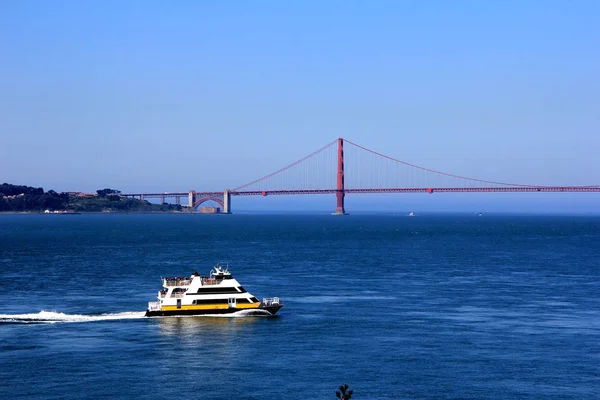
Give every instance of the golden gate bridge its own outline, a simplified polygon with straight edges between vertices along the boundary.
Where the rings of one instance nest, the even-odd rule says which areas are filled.
[[[458,192],[600,192],[600,185],[580,186],[545,186],[502,182],[472,178],[448,173],[415,165],[377,152],[342,138],[338,138],[310,154],[276,171],[238,187],[221,191],[202,191],[147,193],[126,193],[121,196],[144,199],[157,198],[163,203],[168,199],[175,199],[175,204],[181,204],[181,198],[187,198],[187,205],[196,209],[205,202],[214,202],[220,205],[223,213],[231,213],[231,196],[255,196],[317,194],[336,194],[336,215],[346,215],[344,200],[346,194],[369,193],[423,193]]]

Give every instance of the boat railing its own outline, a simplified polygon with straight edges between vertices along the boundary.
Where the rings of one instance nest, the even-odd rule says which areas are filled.
[[[220,284],[222,280],[221,279],[209,278],[202,278],[202,284],[203,286],[210,285],[215,285]]]
[[[275,298],[263,298],[263,300],[262,302],[265,306],[278,305],[280,304],[280,299],[277,297],[273,297]]]
[[[164,286],[189,286],[191,283],[191,279],[183,278],[164,278]]]
[[[161,310],[160,303],[161,302],[149,302],[148,305],[148,311],[159,311]]]

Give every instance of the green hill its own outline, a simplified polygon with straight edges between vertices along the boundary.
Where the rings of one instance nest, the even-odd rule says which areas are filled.
[[[50,212],[59,211],[82,212],[149,212],[182,211],[182,205],[164,204],[152,204],[147,201],[123,197],[118,190],[108,189],[99,190],[94,194],[89,194],[74,192],[66,192],[58,193],[52,190],[45,192],[43,188],[39,188],[3,183],[0,187],[0,212],[44,212],[48,209]]]

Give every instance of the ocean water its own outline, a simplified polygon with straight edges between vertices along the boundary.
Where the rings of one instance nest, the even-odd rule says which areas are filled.
[[[600,399],[600,216],[457,215],[351,215],[343,218],[326,215],[81,215],[0,215],[0,399],[160,398],[211,399],[334,399],[337,386],[347,383],[357,399]],[[163,276],[188,275],[194,270],[206,275],[216,262],[228,262],[233,275],[257,298],[279,296],[286,304],[276,317],[226,317],[143,318],[147,302],[154,300]]]

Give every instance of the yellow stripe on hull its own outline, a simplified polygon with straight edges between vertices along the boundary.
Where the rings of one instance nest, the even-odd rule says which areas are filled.
[[[191,310],[205,310],[228,309],[230,308],[228,304],[206,304],[202,305],[182,305],[178,308],[177,306],[161,306],[161,311],[168,311]],[[235,308],[238,309],[255,309],[259,308],[260,303],[253,303],[251,304],[237,304]]]

